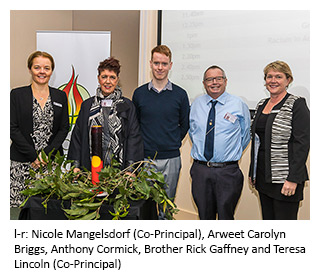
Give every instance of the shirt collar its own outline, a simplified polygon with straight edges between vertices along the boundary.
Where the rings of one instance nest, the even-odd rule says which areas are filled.
[[[148,86],[149,92],[152,88],[155,92],[159,93],[163,91],[168,90],[172,91],[172,83],[169,79],[168,81],[164,88],[159,92],[154,86],[152,82],[152,79],[148,84]]]
[[[212,97],[207,94],[206,95],[206,103],[209,104],[211,100],[218,101],[218,102],[223,105],[227,102],[226,101],[229,94],[225,91],[224,93],[220,95],[217,99],[213,99]]]

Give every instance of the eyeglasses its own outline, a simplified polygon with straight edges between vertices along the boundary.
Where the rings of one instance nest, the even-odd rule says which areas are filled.
[[[205,79],[204,78],[204,82],[209,83],[213,83],[215,79],[217,81],[215,82],[220,82],[224,80],[226,78],[222,76],[218,76],[216,77],[209,77]]]

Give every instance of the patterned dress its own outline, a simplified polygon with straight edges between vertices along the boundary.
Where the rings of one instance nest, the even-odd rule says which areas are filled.
[[[40,151],[45,148],[48,144],[49,140],[52,135],[54,115],[53,107],[51,99],[49,94],[49,96],[43,110],[37,101],[33,96],[33,133],[31,134],[36,150]],[[10,207],[19,207],[24,200],[25,196],[19,193],[23,190],[26,189],[25,182],[26,179],[30,179],[29,170],[31,166],[31,162],[19,162],[10,160]]]

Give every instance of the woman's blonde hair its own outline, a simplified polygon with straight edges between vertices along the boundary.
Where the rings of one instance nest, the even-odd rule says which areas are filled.
[[[293,76],[290,68],[288,64],[282,61],[275,61],[273,62],[268,64],[264,69],[264,80],[266,80],[266,77],[269,71],[272,70],[284,73],[285,74],[287,79],[290,79],[289,85],[293,80]]]
[[[54,70],[55,66],[54,60],[52,56],[49,53],[41,51],[34,51],[28,58],[27,63],[28,69],[30,69],[31,70],[33,62],[34,59],[38,57],[43,57],[47,58],[51,61],[51,65],[52,71]]]

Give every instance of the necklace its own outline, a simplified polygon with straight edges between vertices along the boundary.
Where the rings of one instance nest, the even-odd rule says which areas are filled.
[[[41,89],[36,89],[34,86],[34,84],[31,85],[32,89],[33,95],[39,99],[39,101],[43,101],[49,94],[49,92],[48,88],[43,89],[39,88]]]

